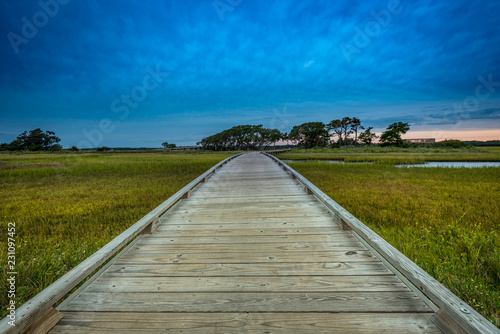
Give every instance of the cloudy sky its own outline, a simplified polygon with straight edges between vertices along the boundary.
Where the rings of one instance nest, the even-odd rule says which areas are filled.
[[[326,0],[159,0],[153,1],[119,0],[52,0],[30,1],[0,1],[0,142],[11,142],[21,131],[39,128],[55,131],[64,146],[94,147],[99,146],[159,147],[163,140],[188,146],[204,137],[239,124],[262,124],[266,127],[288,131],[295,125],[311,121],[327,122],[346,116],[356,116],[379,132],[395,121],[410,122],[411,130],[406,137],[428,137],[491,140],[500,138],[500,1],[490,0],[402,0],[380,1]]]

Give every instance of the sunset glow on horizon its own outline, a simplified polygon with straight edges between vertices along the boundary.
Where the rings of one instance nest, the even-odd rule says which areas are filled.
[[[430,138],[434,138],[438,141],[448,140],[455,139],[465,141],[489,141],[500,140],[500,129],[495,130],[460,130],[452,131],[454,130],[446,131],[410,131],[402,138],[405,139]]]

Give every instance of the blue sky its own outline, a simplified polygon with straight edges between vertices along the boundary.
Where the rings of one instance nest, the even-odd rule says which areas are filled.
[[[411,126],[409,137],[500,139],[500,1],[463,1],[396,0],[386,1],[256,0],[110,1],[43,0],[38,1],[1,1],[0,6],[0,142],[11,142],[21,131],[39,128],[55,131],[64,146],[94,147],[99,146],[159,147],[163,140],[187,146],[202,138],[238,124],[262,124],[266,127],[288,131],[295,125],[311,121],[327,122],[346,116],[356,116],[379,132],[395,121],[409,122]]]

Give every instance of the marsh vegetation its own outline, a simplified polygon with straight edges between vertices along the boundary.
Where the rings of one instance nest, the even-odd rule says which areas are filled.
[[[420,266],[493,323],[499,326],[500,310],[500,168],[397,168],[395,164],[421,163],[428,161],[500,161],[500,152],[497,148],[466,150],[436,150],[374,149],[367,150],[359,149],[302,151],[298,150],[277,155],[282,159],[301,159],[306,162],[288,163],[292,167]],[[326,164],[315,160],[333,159],[352,162],[371,161],[371,164]]]

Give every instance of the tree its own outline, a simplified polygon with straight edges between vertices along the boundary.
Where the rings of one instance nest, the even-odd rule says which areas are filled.
[[[270,133],[270,141],[274,146],[275,148],[277,142],[282,139],[283,135],[278,129],[272,129]]]
[[[360,141],[369,146],[371,145],[374,139],[378,138],[378,136],[374,133],[373,133],[370,131],[374,128],[372,127],[368,127],[364,132],[360,133],[359,138]]]
[[[349,117],[344,117],[344,118],[331,121],[328,125],[328,129],[329,131],[333,130],[339,137],[338,144],[339,142],[339,146],[346,145],[348,144],[348,139],[349,135],[353,133],[352,128],[352,121],[354,120]],[[357,125],[356,130],[357,132],[357,127],[359,127],[359,125]]]
[[[325,146],[327,143],[329,138],[329,134],[325,124],[321,122],[310,122],[308,123],[304,123],[299,126],[294,126],[290,132],[289,139],[307,148],[312,148],[318,146]]]
[[[263,125],[239,125],[202,139],[197,145],[201,145],[203,149],[220,150],[240,150],[244,149],[247,150],[259,148],[265,145],[279,141],[283,135],[276,129],[269,129],[263,128]]]
[[[350,125],[351,126],[352,119],[349,117],[345,117],[341,120],[340,125],[340,126],[344,136],[344,145],[347,145],[349,136],[352,132]]]
[[[404,142],[401,137],[401,136],[409,131],[410,128],[408,123],[397,122],[388,126],[386,131],[380,136],[380,140],[383,146],[402,146]]]
[[[41,151],[54,150],[58,150],[62,149],[62,146],[58,144],[61,139],[56,136],[54,132],[50,131],[43,132],[39,127],[29,132],[25,131],[18,136],[15,140],[5,146],[7,149],[12,151],[21,150]]]
[[[364,129],[363,125],[362,127],[360,119],[353,117],[350,121],[350,127],[353,132],[354,130],[355,136],[354,142],[356,146],[357,144],[358,146],[358,129]]]
[[[162,145],[165,149],[171,149],[176,148],[176,144],[170,144],[167,142],[163,142]]]
[[[343,131],[341,127],[341,120],[337,119],[338,120],[332,120],[327,126],[328,131],[332,131],[333,129],[334,133],[340,138],[338,140],[339,146],[342,146],[342,139]]]

